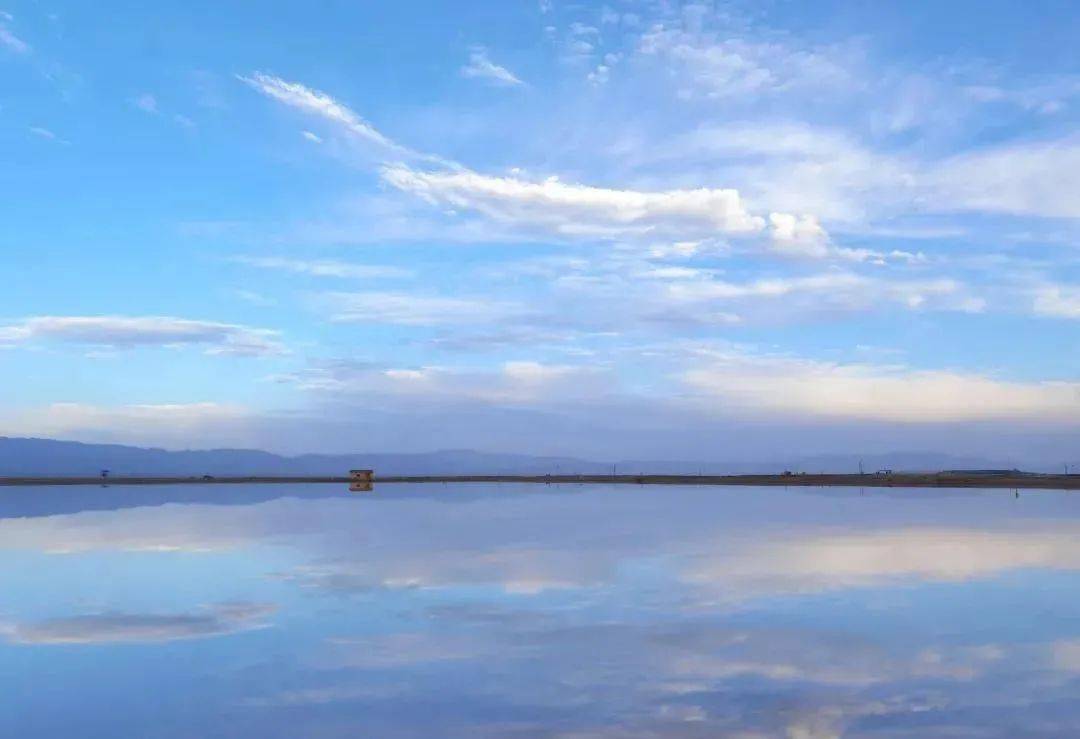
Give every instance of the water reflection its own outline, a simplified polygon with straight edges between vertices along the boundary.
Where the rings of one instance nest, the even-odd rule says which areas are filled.
[[[619,486],[383,486],[359,496],[332,486],[248,486],[89,490],[11,489],[0,495],[0,734],[16,736],[782,736],[1071,735],[1079,729],[1077,689],[1080,670],[1080,497],[1039,490],[1016,499],[1011,491],[722,489]]]

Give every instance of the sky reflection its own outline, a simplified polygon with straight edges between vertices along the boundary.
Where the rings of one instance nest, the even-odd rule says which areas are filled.
[[[1080,605],[1075,601],[1080,569],[1080,497],[1052,492],[897,490],[890,491],[572,486],[469,486],[382,486],[360,495],[324,485],[289,488],[11,489],[4,492],[0,516],[0,734],[26,736],[615,736],[1038,736],[1080,732]]]

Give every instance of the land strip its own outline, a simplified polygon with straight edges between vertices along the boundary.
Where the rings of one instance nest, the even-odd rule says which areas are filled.
[[[938,473],[842,474],[704,475],[594,474],[522,475],[456,475],[374,476],[371,481],[376,484],[413,483],[517,483],[540,484],[631,484],[664,485],[860,487],[1000,488],[1080,489],[1080,475],[1017,473],[969,474],[944,472]],[[107,486],[120,485],[307,484],[349,484],[355,482],[350,476],[207,476],[139,476],[79,477],[40,476],[0,477],[0,486]]]

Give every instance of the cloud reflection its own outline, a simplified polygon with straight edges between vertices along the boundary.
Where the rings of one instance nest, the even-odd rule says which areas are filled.
[[[198,613],[162,614],[108,613],[73,616],[18,623],[0,627],[0,631],[11,643],[31,645],[55,645],[165,642],[184,639],[199,639],[219,636],[265,626],[265,618],[275,610],[274,605],[254,603],[228,603],[217,605]]]

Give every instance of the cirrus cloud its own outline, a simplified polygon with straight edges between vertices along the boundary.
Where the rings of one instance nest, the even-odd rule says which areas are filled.
[[[523,81],[506,68],[493,62],[489,58],[486,50],[482,48],[476,48],[470,54],[469,63],[460,70],[461,76],[468,78],[479,79],[494,85],[505,86],[519,86],[524,85]]]

